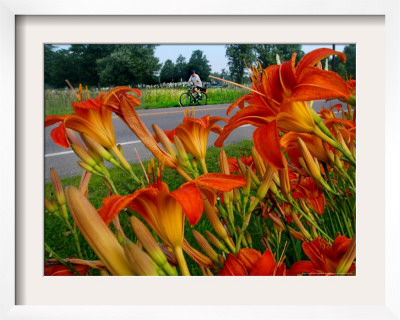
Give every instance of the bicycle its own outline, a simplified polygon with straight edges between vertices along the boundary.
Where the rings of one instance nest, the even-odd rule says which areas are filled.
[[[195,104],[201,105],[205,105],[207,104],[207,100],[208,98],[206,93],[207,91],[207,87],[201,88],[200,86],[199,89],[201,92],[201,96],[198,96],[193,89],[194,88],[193,86],[189,86],[188,91],[184,93],[180,96],[180,105],[184,107]]]

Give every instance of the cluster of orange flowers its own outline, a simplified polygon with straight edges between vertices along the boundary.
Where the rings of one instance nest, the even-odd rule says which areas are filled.
[[[356,163],[355,80],[345,81],[334,72],[322,69],[321,60],[336,54],[344,62],[345,54],[327,49],[319,49],[305,55],[296,66],[296,53],[290,61],[263,69],[259,66],[252,69],[250,93],[239,99],[227,109],[228,117],[235,107],[240,109],[229,119],[205,116],[197,119],[193,112],[186,111],[183,121],[175,130],[165,131],[153,124],[154,136],[140,119],[135,109],[140,103],[140,91],[127,87],[117,87],[92,99],[82,100],[82,91],[78,96],[78,102],[73,103],[74,114],[46,117],[45,126],[59,124],[50,134],[54,142],[66,148],[71,147],[81,160],[77,163],[84,169],[80,189],[70,186],[63,189],[56,172],[51,170],[56,199],[45,200],[46,209],[64,222],[75,236],[78,258],[62,259],[46,243],[46,248],[57,260],[45,260],[45,275],[91,274],[94,268],[102,275],[189,275],[193,272],[185,261],[189,257],[204,275],[355,275],[355,167]],[[206,161],[208,136],[211,131],[220,135],[214,145],[220,147],[232,131],[241,126],[249,124],[255,126],[251,156],[229,159],[221,148],[219,159],[220,173],[209,173]],[[152,159],[142,179],[136,176],[116,140],[112,123],[112,113],[116,114],[157,158],[157,163]],[[134,179],[140,188],[128,195],[119,194],[105,165],[104,159],[123,171],[128,179]],[[92,174],[102,177],[109,190],[109,196],[104,199],[101,208],[95,209],[87,198],[89,181]],[[172,192],[162,178],[164,166],[175,170],[187,181]],[[98,257],[95,261],[85,260],[81,254],[77,228]],[[339,104],[329,109],[324,108],[318,113],[312,109],[312,101],[340,99],[348,108]],[[129,221],[137,240],[127,238],[119,219],[121,213],[130,215]],[[194,229],[204,213],[211,227],[202,234]],[[190,225],[199,250],[185,239],[186,219]],[[220,121],[227,122],[222,128],[215,124]],[[336,117],[334,110],[341,111],[341,117]],[[69,213],[73,217],[74,225],[69,222]]]

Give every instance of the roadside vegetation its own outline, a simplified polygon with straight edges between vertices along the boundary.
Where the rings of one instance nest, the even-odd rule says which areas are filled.
[[[179,107],[179,98],[181,94],[187,91],[187,88],[152,88],[150,89],[141,89],[142,95],[140,99],[142,103],[137,109],[149,109],[158,108]],[[68,114],[73,112],[72,107],[72,101],[76,101],[76,97],[74,93],[69,89],[45,89],[44,96],[44,110],[45,116],[50,115],[55,115]],[[221,88],[211,88],[207,89],[208,101],[207,105],[214,104],[231,103],[233,102],[244,94],[249,93],[246,89],[235,87],[225,87]],[[91,97],[97,96],[101,91],[97,89],[89,89],[89,93]]]

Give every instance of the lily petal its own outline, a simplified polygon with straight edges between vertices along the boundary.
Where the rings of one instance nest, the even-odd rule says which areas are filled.
[[[272,122],[265,126],[258,128],[254,131],[253,136],[254,145],[258,152],[261,156],[267,163],[278,169],[283,169],[284,167],[278,133],[277,129],[277,125],[276,121],[272,121]]]

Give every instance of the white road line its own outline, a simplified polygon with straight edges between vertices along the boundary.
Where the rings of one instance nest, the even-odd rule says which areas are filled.
[[[45,154],[45,157],[51,157],[63,155],[73,153],[73,150],[69,150],[69,151],[60,152],[56,153]],[[121,145],[126,145],[140,143],[142,142],[139,140],[133,140],[135,141],[131,141],[119,143]],[[241,126],[242,127],[247,127],[252,125],[249,124]]]
[[[71,150],[68,151],[55,153],[47,154],[45,154],[45,157],[50,157],[62,155],[73,153],[73,151]]]

